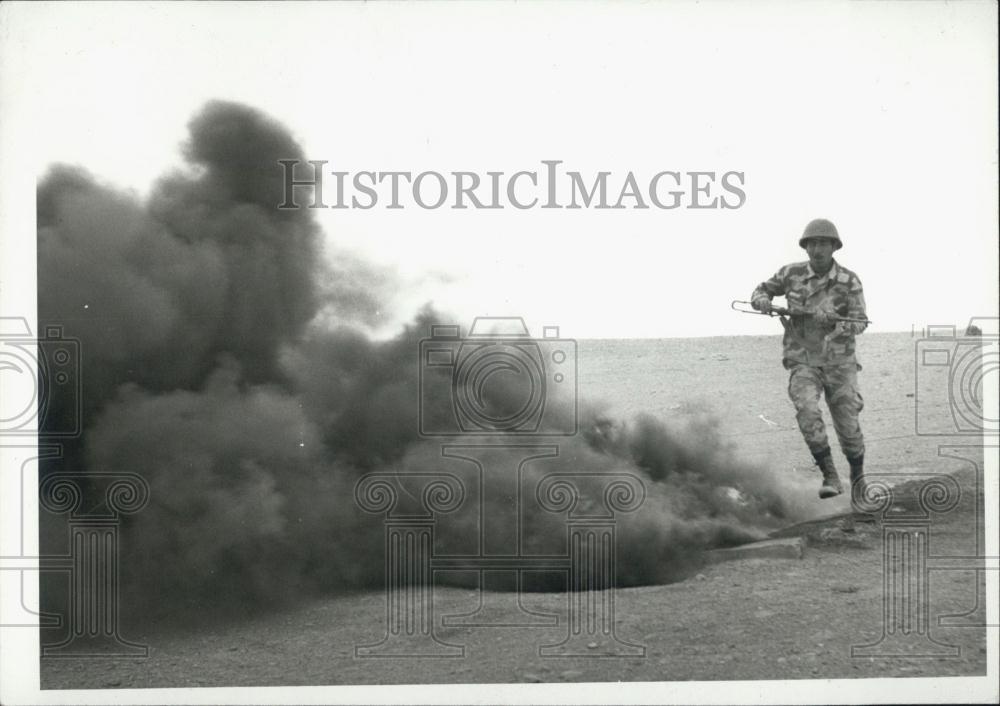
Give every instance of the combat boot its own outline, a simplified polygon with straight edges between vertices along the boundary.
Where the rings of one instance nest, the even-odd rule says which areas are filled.
[[[819,492],[819,498],[825,499],[837,496],[843,492],[843,488],[838,474],[833,461],[832,455],[828,449],[825,453],[816,456],[815,459],[823,475],[823,482]]]

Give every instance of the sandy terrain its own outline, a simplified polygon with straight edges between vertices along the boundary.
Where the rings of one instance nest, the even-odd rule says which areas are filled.
[[[524,608],[559,615],[557,627],[437,627],[439,640],[466,647],[463,658],[356,659],[354,646],[378,641],[385,632],[385,598],[377,592],[325,597],[279,611],[238,620],[207,617],[198,625],[124,626],[125,637],[151,647],[146,660],[42,659],[42,688],[68,688],[467,682],[636,681],[964,675],[985,674],[985,631],[979,627],[942,627],[937,617],[974,610],[979,579],[972,559],[950,562],[952,570],[931,572],[929,600],[930,634],[938,643],[957,647],[955,655],[931,657],[908,646],[897,658],[852,656],[851,647],[878,642],[883,631],[883,538],[880,524],[858,524],[854,532],[842,532],[833,521],[811,528],[803,559],[757,559],[708,564],[686,581],[616,590],[616,634],[620,640],[645,648],[640,656],[602,657],[610,644],[594,642],[591,656],[539,657],[538,646],[560,642],[565,632],[567,594],[539,593],[524,595]],[[772,336],[658,341],[581,341],[579,362],[581,396],[605,400],[614,413],[627,416],[643,410],[672,421],[703,413],[718,417],[724,437],[746,458],[787,473],[790,483],[819,483],[785,395],[786,374],[780,365],[780,339]],[[931,557],[974,557],[979,550],[977,479],[972,465],[938,452],[941,444],[970,444],[970,437],[923,437],[915,435],[913,340],[909,334],[871,334],[860,341],[861,383],[867,406],[861,420],[868,439],[869,471],[899,485],[917,473],[951,473],[959,482],[962,497],[954,509],[931,517]],[[476,606],[477,593],[461,588],[437,587],[434,593],[436,616],[466,612]],[[846,498],[815,503],[817,517],[845,511]],[[495,618],[517,619],[516,609],[499,607]],[[947,411],[947,398],[927,402]],[[982,606],[967,623],[983,622]],[[847,466],[838,454],[843,476]]]

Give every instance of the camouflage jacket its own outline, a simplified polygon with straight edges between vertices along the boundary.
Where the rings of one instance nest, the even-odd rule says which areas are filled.
[[[772,277],[759,285],[753,292],[752,299],[767,298],[784,295],[793,316],[783,320],[785,331],[783,342],[783,363],[787,369],[799,363],[812,366],[835,365],[857,362],[855,356],[855,336],[866,329],[865,323],[831,323],[823,327],[811,316],[793,315],[821,310],[843,317],[867,319],[862,285],[857,275],[835,262],[825,276],[816,275],[808,261],[784,266]]]

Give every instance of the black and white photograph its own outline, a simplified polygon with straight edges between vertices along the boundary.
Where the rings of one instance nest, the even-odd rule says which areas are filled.
[[[999,700],[1000,296],[998,212],[998,9],[996,1],[438,2],[14,2],[0,3],[0,694],[3,704],[542,703],[995,703]]]

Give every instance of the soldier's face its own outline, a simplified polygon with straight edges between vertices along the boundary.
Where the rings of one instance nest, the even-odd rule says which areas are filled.
[[[832,264],[832,258],[834,250],[834,241],[827,238],[810,238],[806,243],[806,250],[813,269],[819,272],[825,272]]]

